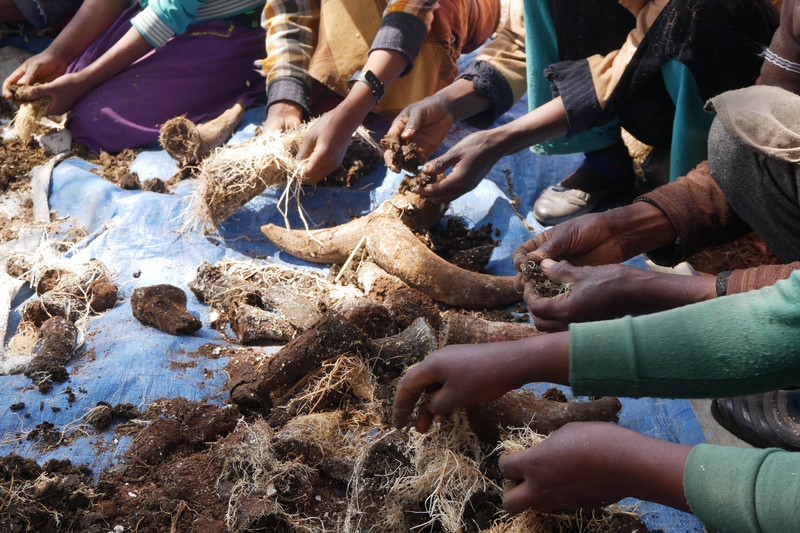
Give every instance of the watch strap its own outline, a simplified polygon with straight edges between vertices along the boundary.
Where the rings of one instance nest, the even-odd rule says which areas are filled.
[[[384,86],[380,79],[370,70],[364,71],[358,71],[354,72],[348,80],[347,84],[349,89],[351,89],[354,83],[358,81],[362,82],[368,85],[372,93],[376,100],[376,104],[380,101],[384,94]]]

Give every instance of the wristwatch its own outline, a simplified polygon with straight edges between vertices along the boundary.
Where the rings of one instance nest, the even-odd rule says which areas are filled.
[[[354,84],[357,81],[363,82],[369,86],[372,93],[376,100],[376,104],[380,101],[384,94],[384,85],[376,75],[371,70],[363,71],[358,70],[354,72],[348,80],[347,85],[350,90]]]

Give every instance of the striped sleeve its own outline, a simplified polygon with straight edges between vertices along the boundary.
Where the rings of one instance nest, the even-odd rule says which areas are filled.
[[[266,3],[262,17],[262,25],[266,31],[266,58],[262,60],[260,66],[267,82],[268,90],[268,104],[283,100],[292,101],[306,107],[311,84],[311,78],[308,70],[318,34],[319,18],[319,2],[315,0],[271,0]]]
[[[251,0],[185,0],[181,1],[171,0],[153,0],[148,2],[140,2],[143,8],[132,20],[132,24],[148,42],[157,48],[163,47],[169,38],[184,33],[189,25],[200,21],[219,19],[235,15],[256,7],[263,5],[263,1]]]

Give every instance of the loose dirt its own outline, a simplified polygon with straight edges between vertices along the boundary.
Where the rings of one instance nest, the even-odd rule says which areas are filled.
[[[534,288],[538,295],[547,298],[559,295],[569,290],[569,285],[553,281],[546,275],[539,264],[532,261],[528,261],[522,271],[527,280],[533,284]]]
[[[386,136],[381,140],[380,145],[384,150],[384,158],[387,167],[396,171],[404,170],[413,174],[417,174],[420,166],[424,163],[425,159],[415,142],[407,142],[395,136]]]

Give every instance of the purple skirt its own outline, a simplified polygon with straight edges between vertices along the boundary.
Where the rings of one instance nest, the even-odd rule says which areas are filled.
[[[241,98],[250,106],[265,89],[265,80],[255,68],[253,63],[265,56],[265,37],[263,29],[231,26],[219,19],[190,25],[184,34],[173,37],[162,48],[153,50],[102,85],[89,92],[70,112],[66,123],[75,141],[84,143],[93,151],[105,150],[111,152],[142,146],[157,141],[160,125],[172,117],[183,115],[197,123],[216,117]],[[130,20],[141,10],[137,3],[125,11],[113,25],[70,65],[68,72],[80,71],[101,56],[132,27]]]

